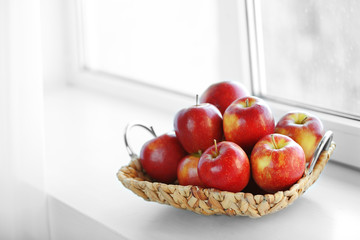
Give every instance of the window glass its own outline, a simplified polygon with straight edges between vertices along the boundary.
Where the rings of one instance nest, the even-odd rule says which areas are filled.
[[[261,21],[263,36],[265,81],[262,90],[263,95],[286,102],[294,101],[302,104],[306,104],[345,114],[351,117],[360,118],[360,23],[359,19],[360,13],[360,1],[354,0],[343,1],[339,0],[286,0],[268,1],[262,0],[260,5]]]
[[[211,83],[218,80],[218,38],[216,6],[216,0],[177,0],[173,1],[161,0],[105,0],[101,1],[89,0],[83,2],[83,11],[82,15],[83,21],[84,63],[87,68],[112,74],[179,92],[194,95]]]

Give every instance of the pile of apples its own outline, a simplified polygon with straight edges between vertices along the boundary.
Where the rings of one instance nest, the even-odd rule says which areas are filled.
[[[145,172],[154,180],[165,183],[173,183],[177,180],[180,185],[191,185],[233,192],[239,192],[250,186],[254,186],[265,192],[272,193],[287,189],[295,183],[303,176],[306,166],[312,159],[315,150],[324,133],[323,125],[318,117],[302,111],[295,111],[289,112],[280,119],[276,125],[271,109],[264,100],[254,96],[250,96],[246,88],[238,82],[226,81],[210,85],[201,96],[199,101],[196,96],[196,104],[179,111],[174,118],[174,131],[159,136],[145,143],[142,147],[140,155],[140,162]]]

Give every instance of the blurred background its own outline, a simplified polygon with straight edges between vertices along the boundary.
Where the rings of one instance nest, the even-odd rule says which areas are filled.
[[[348,1],[344,2],[335,0],[327,1],[281,1],[261,1],[261,12],[263,28],[263,37],[266,79],[266,94],[274,98],[283,98],[290,101],[297,101],[307,104],[350,115],[359,119],[360,109],[360,81],[358,77],[360,73],[359,65],[360,61],[360,47],[356,29],[360,28],[360,22],[356,20],[360,9],[360,3],[356,1]]]
[[[244,70],[241,65],[240,39],[237,20],[242,16],[234,10],[230,11],[225,6],[232,4],[213,1],[157,1],[153,2],[141,1],[125,2],[127,1],[83,1],[83,24],[84,66],[92,70],[108,73],[193,96],[210,83],[224,79],[245,81]],[[258,1],[256,24],[259,28],[258,43],[262,45],[263,75],[261,90],[262,95],[281,101],[287,101],[314,106],[349,115],[359,119],[360,109],[359,75],[360,47],[356,30],[360,27],[357,18],[360,8],[360,3],[353,1],[342,2],[338,0],[325,1],[283,1]]]

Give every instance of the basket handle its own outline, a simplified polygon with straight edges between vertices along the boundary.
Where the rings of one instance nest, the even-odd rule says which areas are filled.
[[[132,122],[127,125],[125,129],[124,138],[126,149],[128,153],[131,158],[137,158],[137,156],[132,148],[129,143],[128,138],[130,131],[133,127],[141,127],[145,129],[151,133],[154,137],[158,137],[157,136],[152,126],[148,126],[145,124],[136,122]]]
[[[306,176],[311,174],[313,170],[315,165],[319,158],[321,153],[325,150],[328,150],[331,145],[333,138],[333,132],[331,131],[327,131],[322,138],[316,148],[312,159],[310,164],[308,167]]]

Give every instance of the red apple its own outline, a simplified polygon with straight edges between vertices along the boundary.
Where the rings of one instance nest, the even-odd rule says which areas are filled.
[[[324,134],[324,128],[322,123],[320,119],[312,114],[301,111],[293,111],[289,112],[280,119],[276,126],[275,131],[277,133],[283,134],[288,136],[297,142],[304,150],[307,162],[310,162],[313,156],[315,150],[318,144],[322,138]]]
[[[206,186],[212,188],[216,188],[220,190],[235,192],[239,192],[245,188],[249,181],[250,175],[250,165],[248,157],[241,147],[236,144],[231,142],[223,141],[207,149],[200,158],[198,166],[198,173],[200,178],[205,185]]]
[[[226,141],[231,141],[236,143],[242,148],[249,154],[251,153],[253,147],[259,139],[267,135],[274,132],[275,124],[274,118],[272,112],[270,108],[265,101],[259,98],[252,96],[241,98],[234,101],[226,110],[224,114],[223,125],[224,133]]]
[[[214,140],[221,141],[223,137],[222,122],[222,116],[219,110],[212,104],[205,103],[203,104],[197,104],[193,106],[180,110],[176,115],[174,121],[174,127],[176,135],[184,148],[188,153],[192,153],[203,152],[209,147],[213,145]]]
[[[209,103],[214,105],[220,110],[221,114],[223,114],[228,106],[235,100],[249,95],[249,93],[245,86],[239,82],[231,81],[224,81],[222,82],[216,83],[211,85],[205,90],[201,96],[200,101],[200,103]]]
[[[281,134],[269,134],[261,139],[254,147],[250,157],[252,176],[258,186],[265,191],[272,193],[279,191],[286,190],[294,184],[303,176],[305,169],[305,155],[302,147],[289,137]]]
[[[178,165],[177,171],[177,175],[178,179],[180,185],[187,185],[204,186],[198,175],[198,171],[197,168],[200,157],[200,154],[191,154],[193,155],[188,155],[183,158]]]
[[[157,181],[165,183],[172,183],[176,180],[177,176],[177,168],[178,164],[183,157],[187,154],[173,132],[164,134],[148,141],[142,147],[140,155],[140,162],[143,168],[148,174],[152,178]]]

